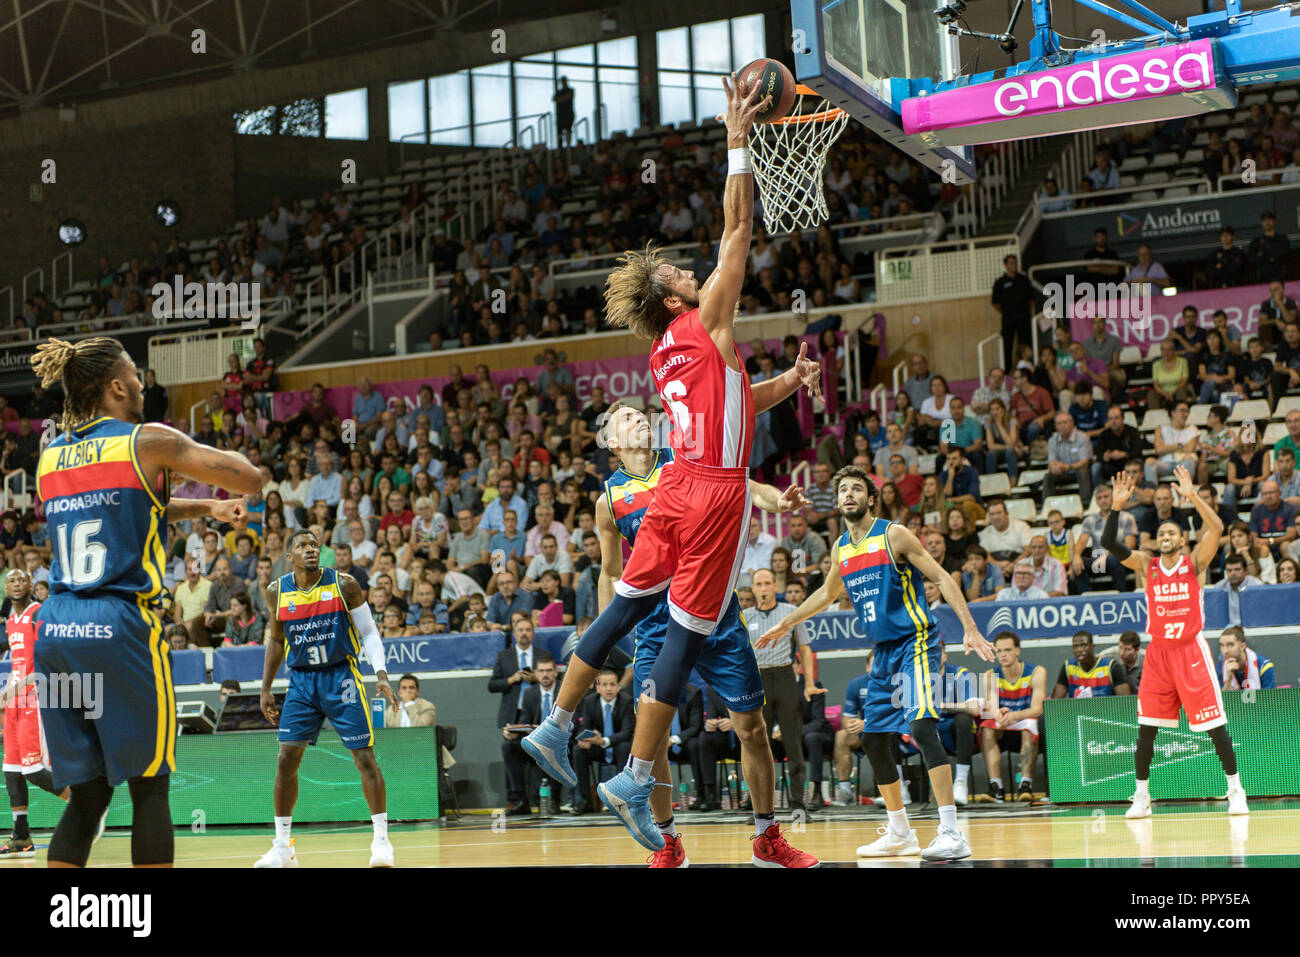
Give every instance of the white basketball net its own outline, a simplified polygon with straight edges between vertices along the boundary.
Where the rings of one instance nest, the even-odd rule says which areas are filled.
[[[760,194],[764,224],[769,234],[789,232],[794,229],[814,229],[829,218],[823,187],[823,169],[828,150],[846,127],[848,113],[831,106],[827,101],[806,87],[800,86],[790,115],[780,121],[753,124],[749,137],[753,172]]]

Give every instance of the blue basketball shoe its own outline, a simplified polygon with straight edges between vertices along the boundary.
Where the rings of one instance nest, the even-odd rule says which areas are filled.
[[[573,787],[577,787],[578,779],[570,764],[568,751],[570,732],[561,728],[552,717],[548,717],[521,741],[522,748],[539,766],[547,777]]]
[[[625,768],[619,775],[598,786],[598,793],[605,806],[616,815],[638,842],[652,852],[660,850],[665,844],[664,837],[655,822],[649,804],[655,781],[652,777],[644,784],[638,784],[630,770]]]

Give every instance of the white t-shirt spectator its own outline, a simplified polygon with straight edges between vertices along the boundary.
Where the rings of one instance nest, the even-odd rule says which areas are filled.
[[[484,590],[470,576],[458,571],[445,571],[441,596],[442,600],[449,603],[470,595],[477,594],[486,597]]]
[[[770,534],[761,531],[755,543],[748,543],[742,561],[742,571],[748,573],[760,569],[766,569],[770,568],[772,553],[777,545],[777,540]]]
[[[548,570],[552,570],[562,575],[572,573],[573,569],[568,554],[562,549],[557,551],[556,557],[553,562],[548,562],[543,554],[538,554],[531,561],[526,571],[526,577],[535,581],[539,579],[542,573]]]
[[[368,539],[364,539],[360,544],[352,543],[353,558],[354,562],[361,559],[363,563],[373,561],[377,551],[376,544]]]
[[[1028,524],[1022,520],[1011,519],[1005,532],[999,532],[991,523],[978,535],[981,546],[992,554],[1014,551],[1018,555],[1026,549],[1032,536]]]
[[[675,213],[670,210],[666,210],[663,215],[660,227],[661,231],[666,233],[673,232],[679,234],[689,231],[694,225],[689,207],[681,206]]]
[[[1196,426],[1187,425],[1181,430],[1177,430],[1170,423],[1160,426],[1159,431],[1162,444],[1181,446],[1191,441],[1191,439],[1200,435],[1200,431]],[[1170,453],[1161,458],[1166,461],[1171,462],[1177,461],[1176,454]]]
[[[945,394],[942,406],[937,405],[933,396],[927,397],[921,405],[919,412],[923,415],[927,415],[933,418],[941,420],[951,418],[950,409],[951,394]]]

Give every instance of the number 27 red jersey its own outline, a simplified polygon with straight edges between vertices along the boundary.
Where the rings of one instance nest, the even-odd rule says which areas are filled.
[[[750,383],[738,350],[733,346],[740,371],[730,368],[713,340],[701,324],[698,307],[676,317],[661,337],[655,341],[650,357],[650,368],[665,410],[673,420],[670,443],[676,456],[704,466],[722,468],[748,468],[753,440],[755,411]]]
[[[1155,556],[1148,566],[1146,580],[1148,619],[1147,631],[1153,640],[1181,641],[1200,637],[1204,627],[1204,616],[1202,588],[1195,568],[1190,557],[1182,556],[1172,570],[1162,568],[1160,556]]]

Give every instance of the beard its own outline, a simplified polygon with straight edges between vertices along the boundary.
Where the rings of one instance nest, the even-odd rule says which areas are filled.
[[[853,509],[841,507],[841,514],[849,521],[854,522],[858,522],[865,518],[869,511],[868,505],[862,504]]]

